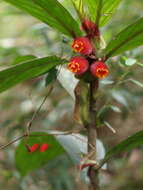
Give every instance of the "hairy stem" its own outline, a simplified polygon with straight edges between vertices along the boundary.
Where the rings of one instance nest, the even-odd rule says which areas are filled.
[[[88,127],[87,126],[88,138],[88,154],[91,155],[89,159],[91,160],[95,160],[96,158],[96,141],[97,137],[96,128],[96,93],[98,89],[99,82],[98,79],[95,79],[94,81],[90,83],[90,87],[89,88],[90,92],[89,99],[89,117],[90,115],[89,122],[90,120]],[[98,171],[95,170],[93,166],[90,166],[88,171],[88,175],[90,179],[90,181],[89,190],[98,190],[100,189],[99,184],[98,175]]]

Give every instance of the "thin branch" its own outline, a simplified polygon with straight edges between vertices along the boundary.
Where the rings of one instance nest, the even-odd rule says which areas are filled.
[[[53,86],[51,86],[47,94],[44,98],[42,102],[38,108],[34,113],[31,119],[28,123],[26,129],[26,134],[28,135],[30,132],[32,125],[33,122],[36,117],[40,111],[42,107],[46,101],[48,97],[52,91],[53,90]]]
[[[53,133],[52,135],[52,129],[51,131],[51,135],[50,133],[44,134],[28,134],[26,133],[16,138],[8,143],[4,145],[2,145],[0,146],[0,150],[4,149],[20,140],[26,137],[35,137],[48,136],[52,136],[63,135],[67,135],[75,133],[78,133],[82,130],[75,130],[67,131],[63,132],[65,131],[58,133]],[[50,130],[47,131],[50,132]]]
[[[115,135],[116,131],[108,122],[104,121],[105,126],[109,128],[112,132],[113,133],[114,133]]]
[[[13,144],[25,137],[26,137],[26,134],[21,135],[20,137],[18,137],[15,139],[4,145],[2,145],[0,146],[0,150],[4,149]]]

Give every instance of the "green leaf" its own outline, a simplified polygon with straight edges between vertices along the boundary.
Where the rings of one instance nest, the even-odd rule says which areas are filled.
[[[73,18],[65,8],[56,0],[52,1],[54,0],[33,0],[36,4],[43,8],[43,10],[45,10],[47,14],[53,18],[62,26],[66,29],[70,36],[75,37],[76,35],[80,35],[81,33],[81,32],[76,21]]]
[[[23,55],[25,56],[20,56],[16,57],[14,61],[13,60],[13,65],[14,65],[24,62],[31,60],[36,59],[36,56],[30,55]]]
[[[102,14],[102,9],[104,5],[103,2],[103,0],[96,0],[97,2],[97,11],[95,19],[96,21],[95,20],[97,27],[100,25],[100,21]]]
[[[82,19],[84,15],[83,1],[84,0],[71,0],[76,11],[80,19]]]
[[[97,20],[97,16],[98,17],[99,23],[100,26],[104,26],[112,17],[112,16],[116,10],[116,9],[122,0],[103,0],[103,4],[101,1],[102,0],[84,0],[84,2],[88,7],[89,12],[90,16],[93,21]]]
[[[132,136],[131,136],[117,145],[115,146],[106,153],[105,157],[101,163],[101,165],[99,166],[101,166],[114,156],[124,152],[127,151],[129,151],[138,146],[139,146],[143,144],[143,131],[139,131],[141,132],[138,132]]]
[[[112,17],[117,8],[118,7],[122,0],[104,0],[103,3],[103,7],[101,13],[100,26],[104,26]]]
[[[98,0],[83,0],[85,5],[87,5],[89,11],[89,15],[94,22],[96,18],[97,8],[97,4]]]
[[[60,58],[59,58],[55,56],[51,56],[49,57],[41,58],[37,59],[22,63],[4,70],[0,71],[0,92],[4,91],[13,86],[21,82],[35,77],[46,72],[57,65],[62,64],[63,64],[68,61],[65,60]]]
[[[52,68],[48,73],[45,80],[45,86],[47,86],[55,80],[56,80],[58,71],[56,68]]]
[[[108,59],[110,57],[115,56],[124,52],[128,50],[130,50],[139,46],[143,44],[143,18],[142,18],[138,20],[138,21],[131,25],[126,28],[117,35],[107,46],[105,50],[106,58]]]
[[[15,156],[15,158],[16,166],[22,176],[24,176],[30,172],[45,165],[46,164],[51,160],[52,160],[63,153],[64,151],[64,149],[62,147],[53,136],[46,134],[48,133],[35,132],[31,134],[32,136],[28,137],[28,139],[23,139],[20,143],[16,149]],[[27,144],[31,146],[34,144],[44,144],[42,143],[46,143],[50,146],[49,147],[45,152],[39,152],[39,150],[36,150],[36,151],[32,153],[28,152],[27,148],[26,148],[25,144]],[[38,136],[33,136],[36,135]]]
[[[56,0],[15,0],[3,0],[27,12],[33,16],[37,18],[43,22],[54,28],[63,33],[66,35],[74,37],[76,35],[80,35],[81,33],[77,23],[65,8]]]

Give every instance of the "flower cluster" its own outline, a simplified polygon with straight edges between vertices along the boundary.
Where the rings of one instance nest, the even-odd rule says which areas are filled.
[[[100,34],[98,29],[95,24],[91,21],[87,19],[84,19],[82,23],[81,29],[85,31],[87,35],[86,36],[76,37],[73,41],[72,45],[71,46],[74,52],[80,54],[71,58],[68,65],[68,69],[72,72],[75,73],[76,76],[80,76],[88,71],[90,72],[93,77],[96,77],[102,79],[108,76],[109,72],[109,70],[107,66],[103,61],[96,59],[96,53],[95,48],[94,48],[92,39],[97,38],[99,39],[100,38]]]
[[[32,146],[26,145],[26,147],[28,151],[28,152],[32,153],[38,150],[40,151],[38,152],[44,152],[49,148],[49,144],[45,143],[41,144],[43,145],[37,144],[33,144]]]

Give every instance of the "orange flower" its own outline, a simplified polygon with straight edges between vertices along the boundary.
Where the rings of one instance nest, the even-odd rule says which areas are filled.
[[[109,72],[109,70],[107,66],[104,62],[100,61],[96,61],[98,62],[93,62],[93,63],[90,68],[92,75],[97,77],[101,79],[102,79],[108,76]]]
[[[72,72],[78,75],[82,74],[88,70],[89,66],[89,65],[88,61],[84,58],[80,56],[76,56],[72,58],[71,59],[68,65],[68,69]]]
[[[74,40],[72,44],[72,47],[74,51],[80,53],[84,55],[88,55],[91,54],[93,49],[90,41],[87,37],[79,37],[75,39]]]

